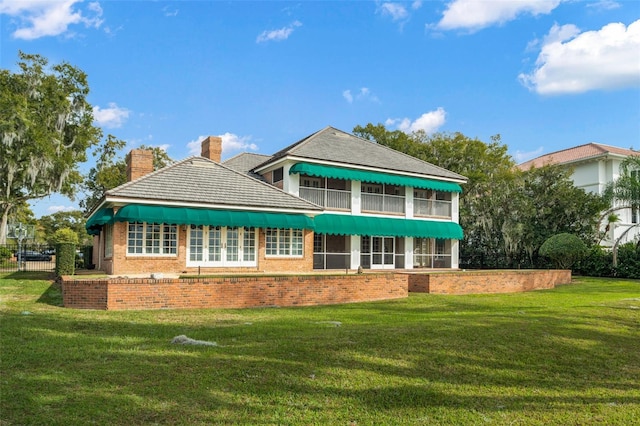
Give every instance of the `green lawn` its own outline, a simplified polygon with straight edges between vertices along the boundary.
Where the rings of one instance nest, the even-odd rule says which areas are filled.
[[[0,275],[0,425],[129,425],[150,424],[415,425],[432,424],[547,425],[640,424],[640,281],[581,279],[555,290],[503,295],[451,296],[415,294],[404,300],[322,307],[231,310],[178,310],[111,312],[63,309],[59,289],[37,274]],[[183,334],[195,339],[217,342],[218,346],[190,346],[170,344],[173,337]]]

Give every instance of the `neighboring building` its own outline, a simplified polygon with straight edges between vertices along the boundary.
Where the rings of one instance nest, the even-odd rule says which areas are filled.
[[[528,170],[533,167],[558,164],[572,169],[572,178],[575,186],[589,192],[602,194],[607,185],[617,179],[620,174],[620,165],[626,157],[640,155],[639,151],[594,143],[579,146],[547,154],[525,162],[517,166],[523,170]],[[637,224],[640,219],[640,211],[629,209],[620,209],[615,212],[619,217],[619,221],[611,226],[608,234],[602,242],[606,245],[612,245],[628,228]],[[635,229],[628,232],[621,242],[625,242],[637,240],[640,230]]]
[[[391,149],[328,127],[270,156],[244,153],[220,163],[221,138],[209,137],[202,142],[202,156],[188,158],[154,172],[151,151],[134,150],[127,157],[129,183],[107,191],[87,220],[87,229],[95,238],[93,259],[97,269],[113,275],[155,273],[309,272],[328,269],[381,269],[458,268],[458,242],[463,236],[458,221],[459,194],[465,177]]]

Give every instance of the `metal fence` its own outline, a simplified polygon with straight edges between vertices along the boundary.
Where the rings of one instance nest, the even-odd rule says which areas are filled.
[[[53,271],[55,268],[55,249],[45,245],[31,244],[23,244],[20,250],[17,244],[10,244],[0,245],[0,272],[33,271]]]

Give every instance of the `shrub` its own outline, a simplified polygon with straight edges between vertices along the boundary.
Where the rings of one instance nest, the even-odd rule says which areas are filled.
[[[75,244],[64,242],[56,244],[56,261],[55,270],[56,276],[69,275],[73,275],[75,271],[75,259],[76,253],[75,248]]]
[[[10,249],[6,247],[0,247],[0,261],[3,261],[8,259],[12,257],[12,253]]]
[[[588,251],[586,246],[582,240],[573,234],[563,233],[549,237],[540,248],[539,254],[550,259],[559,269],[570,269],[575,262],[585,257]]]
[[[76,245],[78,244],[78,236],[76,232],[69,228],[61,228],[56,231],[52,239],[55,244],[64,243],[68,243]]]

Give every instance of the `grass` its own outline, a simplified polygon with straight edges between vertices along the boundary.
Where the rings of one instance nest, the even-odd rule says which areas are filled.
[[[427,424],[556,425],[627,425],[640,423],[640,282],[634,281],[580,278],[574,284],[547,291],[502,295],[446,296],[415,294],[404,300],[322,307],[231,310],[95,311],[62,309],[60,289],[38,273],[0,275],[0,425],[141,424],[423,425]],[[172,338],[183,334],[195,339],[217,342],[218,347],[173,345]]]

